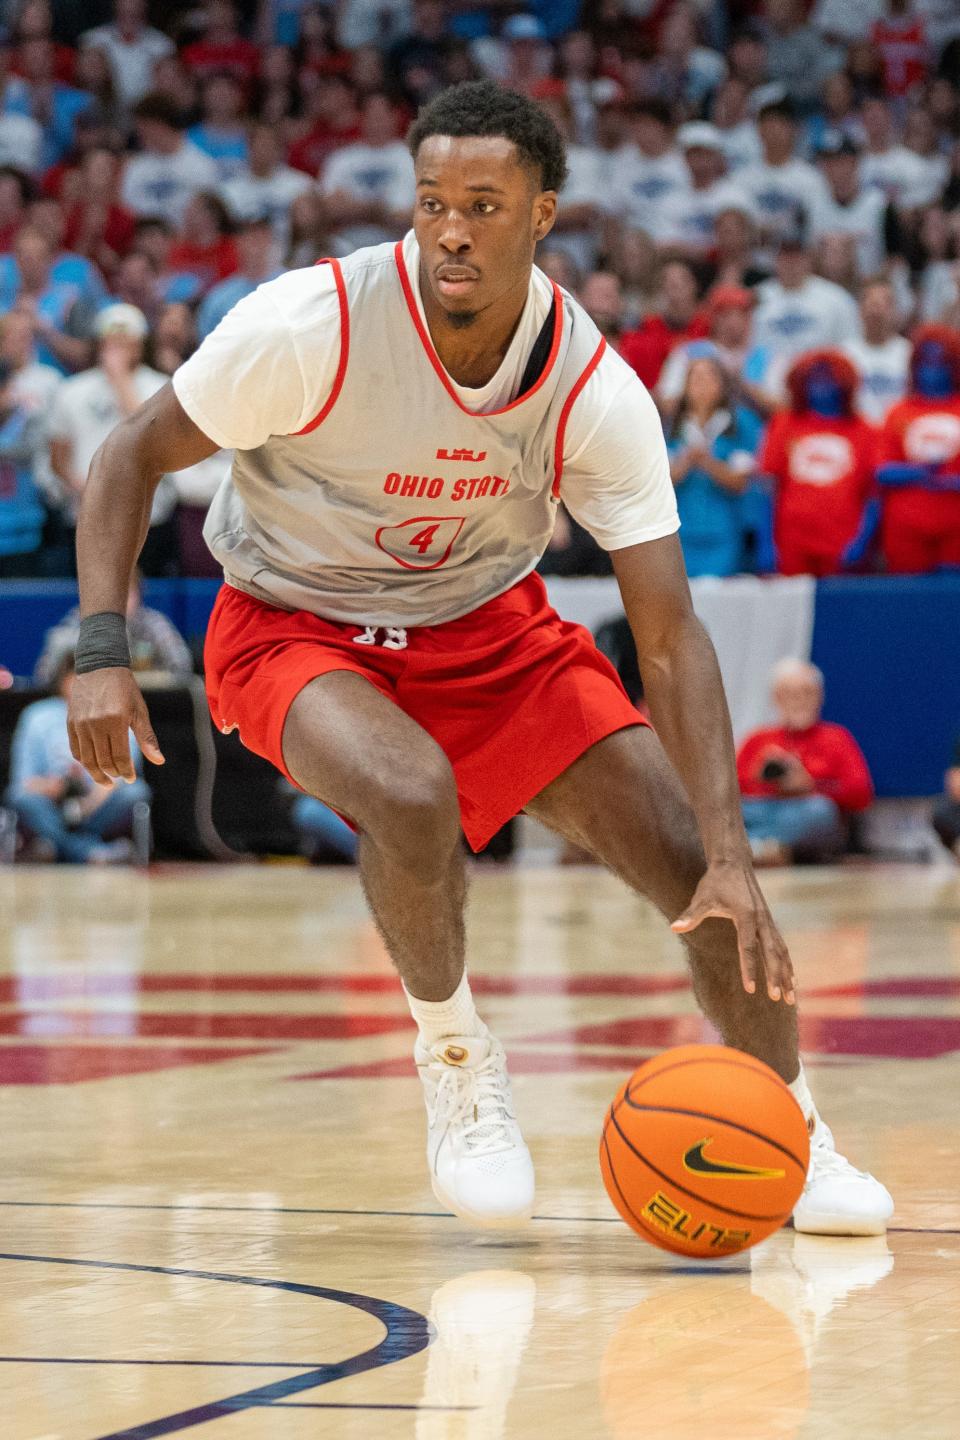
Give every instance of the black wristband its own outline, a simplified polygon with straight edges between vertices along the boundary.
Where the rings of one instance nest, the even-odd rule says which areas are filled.
[[[130,667],[131,663],[125,616],[116,612],[100,612],[81,619],[75,655],[75,670],[78,675],[104,668],[115,667]]]

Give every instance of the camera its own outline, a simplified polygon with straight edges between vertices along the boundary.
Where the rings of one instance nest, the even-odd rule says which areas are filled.
[[[788,765],[782,760],[775,758],[770,758],[764,764],[760,772],[760,778],[765,782],[773,782],[781,780],[788,772]]]

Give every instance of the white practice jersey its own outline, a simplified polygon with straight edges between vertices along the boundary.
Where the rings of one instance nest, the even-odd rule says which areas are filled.
[[[660,423],[652,401],[632,370],[608,347],[582,308],[536,269],[517,331],[495,377],[479,391],[456,385],[440,363],[427,328],[418,291],[419,253],[412,232],[404,242],[359,251],[344,260],[281,275],[241,301],[174,376],[174,390],[187,413],[214,442],[235,450],[232,474],[213,501],[204,533],[230,584],[272,604],[307,610],[342,623],[409,626],[439,624],[468,613],[532,572],[552,533],[559,496],[605,548],[614,549],[663,537],[679,527]],[[517,397],[527,358],[553,304],[549,351],[538,381]]]

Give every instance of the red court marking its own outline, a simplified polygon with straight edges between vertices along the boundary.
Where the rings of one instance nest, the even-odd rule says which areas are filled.
[[[177,1067],[236,1059],[276,1051],[276,1046],[250,1046],[227,1048],[164,1046],[88,1046],[39,1043],[0,1046],[0,1084],[11,1085],[64,1084],[151,1072]]]
[[[841,1054],[904,1059],[931,1058],[960,1050],[960,1016],[858,1016],[848,1017],[800,1015],[801,1047],[815,1054]],[[525,1036],[522,1044],[599,1045],[628,1048],[640,1045],[658,1049],[675,1045],[714,1040],[714,1033],[705,1019],[694,1015],[674,1017],[638,1017]]]
[[[910,976],[875,980],[859,981],[807,990],[804,994],[824,998],[861,997],[894,997],[898,998],[919,997],[960,997],[960,977],[922,977]]]
[[[30,1034],[33,1038],[71,1036],[137,1036],[151,1037],[286,1040],[309,1040],[348,1039],[412,1029],[414,1021],[408,1016],[245,1013],[229,1014],[207,1013],[162,1014],[147,1012],[88,1011],[71,1013],[52,1010],[38,1010],[31,1012],[19,1011],[0,1015],[0,1035]]]
[[[402,995],[399,979],[393,974],[227,974],[133,974],[122,972],[73,970],[53,973],[0,977],[0,1003],[122,995],[177,993],[298,993],[369,993]],[[511,996],[516,995],[627,995],[648,996],[689,990],[691,982],[685,973],[655,976],[624,974],[578,976],[525,974],[501,977],[470,973],[471,988],[475,994]]]

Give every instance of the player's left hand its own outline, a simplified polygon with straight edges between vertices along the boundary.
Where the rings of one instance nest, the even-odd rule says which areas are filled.
[[[672,924],[671,929],[677,934],[689,934],[708,918],[729,919],[736,928],[742,982],[747,993],[755,994],[758,980],[765,977],[768,997],[773,1001],[785,1000],[787,1004],[795,1004],[794,977],[792,963],[784,941],[771,916],[751,864],[713,864],[708,867],[686,909]]]

